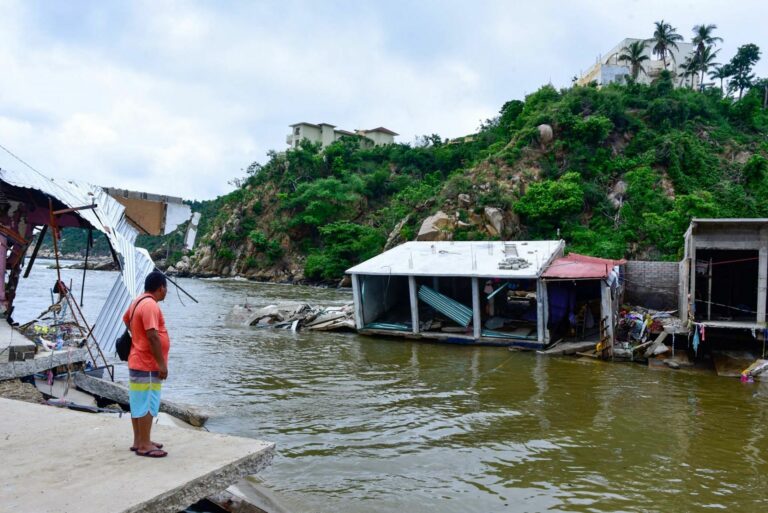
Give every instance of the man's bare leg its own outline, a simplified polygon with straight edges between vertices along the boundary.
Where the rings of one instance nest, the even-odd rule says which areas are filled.
[[[139,422],[138,424],[139,419],[135,418],[131,418],[134,436],[133,441],[131,448],[134,450],[139,446]],[[160,448],[163,446],[151,440],[150,443],[156,448]]]
[[[137,419],[138,433],[138,439],[135,446],[138,452],[142,452],[142,453],[154,450],[156,448],[151,442],[150,436],[153,419],[154,419],[151,414],[147,413],[144,417]]]
[[[131,447],[135,449],[137,446],[138,448],[139,440],[139,425],[138,421],[139,419],[131,417],[132,425],[134,438],[133,436],[133,442]]]

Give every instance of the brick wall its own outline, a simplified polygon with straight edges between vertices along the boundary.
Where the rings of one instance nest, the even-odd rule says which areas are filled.
[[[679,280],[679,262],[642,261],[628,261],[625,267],[625,287],[624,302],[629,304],[664,310],[676,310],[678,306]]]

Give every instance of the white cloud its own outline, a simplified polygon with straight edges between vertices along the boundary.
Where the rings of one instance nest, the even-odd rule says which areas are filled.
[[[528,94],[549,81],[561,87],[621,38],[651,32],[653,20],[665,17],[685,35],[695,23],[716,22],[725,41],[721,55],[727,60],[738,45],[751,41],[768,50],[761,24],[768,13],[763,3],[745,4],[735,11],[713,2],[673,5],[657,1],[613,3],[609,10],[599,1],[572,3],[545,1],[523,5],[500,1],[361,4],[282,2],[277,3],[117,2],[67,5],[54,13],[59,4],[1,1],[0,62],[4,82],[0,90],[0,141],[50,176],[79,178],[96,183],[195,198],[210,198],[229,190],[228,181],[254,160],[264,160],[268,149],[284,149],[288,124],[298,121],[328,121],[347,129],[385,126],[400,133],[402,142],[412,141],[415,135],[436,133],[451,137],[473,132],[482,120],[494,115],[505,101]],[[20,165],[0,153],[0,167]],[[767,54],[757,71],[768,75]]]

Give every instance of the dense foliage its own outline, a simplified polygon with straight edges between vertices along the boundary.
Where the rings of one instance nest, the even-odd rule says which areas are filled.
[[[452,234],[457,239],[489,238],[488,233],[470,223],[486,206],[501,209],[510,220],[501,237],[565,239],[571,250],[608,257],[679,258],[683,233],[692,217],[768,217],[768,111],[762,106],[763,90],[752,86],[739,101],[723,96],[718,88],[701,91],[675,87],[668,73],[651,86],[636,84],[572,88],[559,91],[548,85],[522,100],[505,103],[498,117],[484,123],[478,133],[452,142],[433,135],[413,145],[399,144],[364,149],[354,138],[343,139],[324,149],[305,141],[299,148],[271,155],[266,165],[253,164],[237,190],[219,199],[204,242],[221,262],[231,264],[238,271],[303,262],[306,277],[313,279],[337,279],[346,268],[381,251],[388,236],[413,239],[423,219],[440,209],[464,222]],[[553,141],[542,141],[538,127],[544,123],[553,129]],[[462,193],[471,197],[471,206],[460,205],[456,197]]]

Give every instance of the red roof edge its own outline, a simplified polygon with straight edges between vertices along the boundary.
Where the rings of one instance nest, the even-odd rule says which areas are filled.
[[[615,260],[570,253],[569,255],[559,258],[552,262],[541,276],[545,278],[576,279],[602,279],[607,278],[613,268],[618,265],[627,264],[625,259]]]

